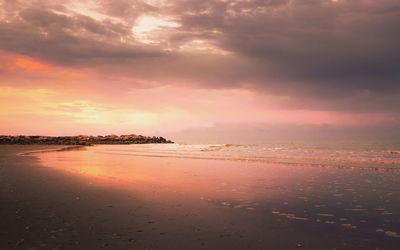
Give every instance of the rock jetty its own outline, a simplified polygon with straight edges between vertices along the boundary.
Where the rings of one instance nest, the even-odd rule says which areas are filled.
[[[62,136],[58,137],[44,136],[12,136],[0,135],[0,144],[31,144],[54,145],[81,145],[104,144],[136,144],[159,143],[173,143],[173,142],[162,137],[152,137],[132,134],[130,135],[124,135],[116,136],[118,135],[95,136],[77,135],[79,136]]]

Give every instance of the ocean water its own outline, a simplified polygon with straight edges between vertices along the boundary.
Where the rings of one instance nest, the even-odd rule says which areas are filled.
[[[321,141],[317,142],[275,142],[260,144],[169,144],[115,145],[104,145],[100,147],[94,147],[93,151],[97,153],[106,154],[158,157],[167,157],[200,159],[210,159],[259,162],[292,165],[297,165],[323,167],[354,168],[389,171],[400,171],[400,142],[364,142],[348,141],[324,142]]]
[[[261,144],[149,144],[127,145],[98,145],[75,150],[45,152],[36,155],[42,165],[73,174],[85,178],[89,186],[123,190],[150,205],[144,207],[144,211],[153,211],[145,217],[156,217],[164,223],[155,229],[177,236],[168,242],[150,241],[156,249],[167,249],[164,244],[170,244],[183,235],[196,240],[186,241],[187,245],[172,249],[204,249],[203,245],[196,245],[199,239],[211,249],[296,249],[303,244],[309,249],[398,249],[400,242],[400,144],[393,142],[276,142]],[[142,249],[148,248],[147,242],[143,241]]]

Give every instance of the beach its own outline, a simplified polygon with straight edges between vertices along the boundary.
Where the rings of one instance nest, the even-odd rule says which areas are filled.
[[[400,0],[235,0],[84,0],[53,1],[49,0],[0,0],[0,249],[87,250],[115,249],[162,250],[400,250],[400,32]]]
[[[232,150],[231,146],[226,149],[219,149],[215,146],[193,150],[193,147],[167,145],[161,146],[106,146],[82,147],[72,150],[56,151],[66,146],[55,146],[1,145],[0,150],[1,224],[0,237],[0,249],[225,249],[396,249],[400,243],[400,172],[391,170],[386,172],[384,168],[393,169],[396,165],[368,169],[363,165],[359,168],[319,167],[285,163],[282,158],[273,161],[237,159],[240,154],[235,152],[235,157],[226,157],[223,150]],[[351,167],[365,163],[361,162],[352,162]]]

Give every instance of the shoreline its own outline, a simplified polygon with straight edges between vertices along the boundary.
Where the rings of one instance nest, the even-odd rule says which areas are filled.
[[[331,164],[305,163],[299,163],[276,161],[270,161],[259,159],[254,159],[232,158],[206,157],[184,156],[174,156],[158,155],[136,154],[130,154],[133,156],[145,157],[164,158],[188,159],[197,160],[208,160],[227,161],[242,162],[246,162],[261,163],[269,165],[277,165],[299,167],[324,168],[331,169],[357,170],[361,170],[383,172],[400,172],[400,168],[390,167],[370,167],[338,165]]]
[[[350,221],[361,216],[373,216],[364,213],[364,208],[352,207],[351,201],[339,192],[328,187],[338,181],[349,184],[353,183],[355,178],[378,178],[372,184],[368,183],[358,189],[356,184],[352,188],[362,195],[371,196],[364,189],[368,187],[379,187],[384,194],[393,187],[389,184],[397,179],[392,179],[386,188],[376,185],[391,173],[374,171],[340,171],[336,169],[296,168],[289,166],[266,166],[248,162],[245,169],[241,162],[183,159],[163,159],[135,156],[129,157],[129,163],[136,167],[142,177],[148,170],[152,179],[136,179],[124,181],[117,177],[106,178],[111,184],[95,176],[71,172],[43,165],[38,158],[46,158],[46,154],[17,156],[18,152],[45,150],[56,159],[61,156],[65,164],[71,156],[79,159],[91,153],[91,149],[80,151],[60,150],[59,146],[0,146],[0,178],[1,204],[0,248],[69,249],[207,249],[297,249],[299,244],[303,244],[305,249],[324,249],[336,247],[340,249],[396,249],[399,240],[396,227],[384,227],[383,233],[376,233],[374,228],[362,228],[363,223]],[[272,185],[267,193],[254,196],[256,182],[222,178],[210,183],[208,175],[219,178],[228,169],[237,173],[239,178],[248,178],[241,171],[254,175],[255,180],[266,176],[265,184]],[[223,193],[219,193],[226,185],[239,191],[245,187],[242,194],[246,199],[239,202],[235,197],[229,198]],[[332,197],[347,204],[342,211],[337,210],[335,203],[327,204],[329,199],[323,198],[326,207],[317,208],[312,204],[321,204],[320,195]],[[126,168],[121,157],[111,158],[113,172]],[[318,177],[326,187],[306,186],[314,177]],[[337,213],[337,224],[330,224],[335,217],[328,217],[320,223],[311,217],[312,211],[319,220]],[[311,189],[307,193],[309,201],[304,200],[303,188]],[[349,221],[339,223],[339,217],[348,216]],[[206,190],[210,190],[209,196],[202,195]],[[178,186],[171,185],[176,178]],[[204,168],[211,165],[210,173]],[[309,211],[304,215],[305,204]],[[396,212],[394,208],[384,213]],[[274,189],[276,179],[279,185]],[[392,199],[398,199],[394,192]],[[373,206],[367,202],[364,206]],[[163,172],[167,166],[169,171]],[[286,182],[281,183],[279,178]]]
[[[18,156],[27,156],[36,154],[41,153],[45,153],[58,151],[62,151],[79,150],[87,148],[85,147],[94,146],[92,145],[77,145],[71,146],[63,145],[48,145],[51,146],[62,146],[61,148],[51,149],[36,150],[32,151],[26,151],[15,154]],[[11,144],[9,145],[13,145],[15,144]]]
[[[368,167],[352,165],[326,164],[314,163],[299,163],[287,161],[288,162],[283,161],[280,159],[275,160],[267,158],[273,158],[271,157],[265,157],[264,159],[259,157],[255,158],[232,158],[210,157],[181,156],[173,155],[151,155],[145,154],[131,153],[132,156],[164,158],[190,159],[197,160],[219,160],[223,161],[225,160],[232,161],[245,162],[249,162],[278,165],[298,167],[326,168],[340,169],[349,170],[363,170],[368,171],[391,172],[400,172],[400,167]],[[93,145],[75,145],[71,146],[67,145],[48,145],[51,146],[64,146],[60,148],[55,150],[42,150],[22,152],[18,154],[22,156],[29,155],[33,155],[37,153],[44,153],[56,151],[84,150],[88,147],[91,147],[97,145],[111,145],[109,144],[97,144]],[[117,145],[122,145],[120,144],[114,144]]]
[[[2,152],[6,146],[0,146],[0,197],[2,201],[0,205],[0,218],[2,222],[0,226],[0,249],[125,249],[131,249],[137,247],[148,250],[153,245],[151,237],[157,238],[164,237],[169,242],[166,231],[162,232],[153,232],[154,223],[149,223],[150,220],[163,221],[155,216],[148,201],[138,198],[134,193],[112,188],[108,186],[97,185],[95,180],[89,179],[79,175],[43,166],[39,164],[37,157],[30,155],[22,157],[17,156],[18,151],[31,150],[37,146],[24,146],[14,145],[11,154]],[[57,152],[60,148],[56,146],[39,146],[43,150]],[[170,243],[171,249],[178,248],[177,243]],[[166,228],[168,223],[163,223]]]

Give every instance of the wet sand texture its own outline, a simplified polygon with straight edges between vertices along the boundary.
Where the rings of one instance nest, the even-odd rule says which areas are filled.
[[[1,229],[0,234],[0,249],[7,249],[177,249],[377,249],[397,249],[400,243],[399,190],[400,177],[398,173],[339,169],[326,169],[227,161],[145,157],[135,156],[126,157],[110,155],[94,155],[93,150],[68,151],[49,153],[33,156],[16,156],[19,152],[59,148],[54,146],[0,146]]]

